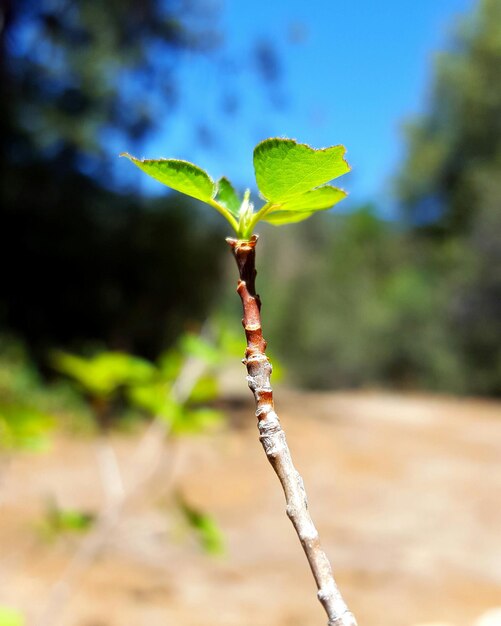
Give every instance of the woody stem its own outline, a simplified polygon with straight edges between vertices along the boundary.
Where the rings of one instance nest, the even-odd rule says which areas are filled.
[[[268,459],[280,480],[285,496],[287,514],[296,531],[312,571],[318,590],[317,596],[328,616],[328,626],[357,626],[356,620],[345,604],[334,579],[329,561],[319,542],[319,536],[308,510],[307,498],[302,478],[294,467],[285,436],[274,408],[273,393],[270,381],[272,366],[266,354],[266,342],[263,336],[261,324],[261,302],[255,290],[255,249],[258,237],[254,234],[248,242],[228,238],[239,272],[237,291],[241,299],[243,308],[243,324],[247,341],[244,363],[247,369],[247,381],[255,399],[260,439]]]

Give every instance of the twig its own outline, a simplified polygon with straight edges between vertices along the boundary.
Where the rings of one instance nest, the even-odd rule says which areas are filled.
[[[5,496],[3,492],[5,487],[6,479],[11,464],[12,458],[12,453],[2,451],[0,454],[0,508],[4,503]]]
[[[243,305],[243,324],[247,341],[247,346],[244,361],[248,371],[247,381],[255,399],[260,439],[266,454],[282,485],[286,501],[286,511],[298,535],[315,579],[318,590],[317,596],[328,616],[328,626],[356,626],[356,620],[345,604],[334,579],[329,561],[319,542],[319,536],[308,510],[307,498],[302,478],[294,467],[284,432],[281,427],[278,417],[274,410],[273,393],[270,381],[272,366],[266,354],[266,342],[263,337],[260,312],[261,302],[255,290],[255,247],[258,239],[255,234],[249,241],[239,241],[231,238],[227,239],[237,263],[240,278],[237,289]]]
[[[110,505],[124,497],[124,486],[116,453],[109,439],[108,432],[100,435],[97,445],[96,454],[98,467],[106,501]]]
[[[36,622],[36,626],[54,626],[60,617],[75,585],[85,571],[103,548],[110,533],[119,522],[124,509],[127,505],[156,474],[161,465],[163,453],[160,444],[148,460],[148,464],[141,469],[138,465],[131,465],[131,470],[135,470],[134,475],[134,480],[129,487],[118,497],[104,505],[98,514],[93,528],[89,535],[85,538],[71,558],[58,581],[52,586],[45,604]],[[168,432],[164,426],[162,430],[162,436],[166,436]]]

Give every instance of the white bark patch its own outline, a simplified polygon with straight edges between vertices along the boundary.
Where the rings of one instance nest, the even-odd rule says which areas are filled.
[[[268,459],[273,467],[282,485],[286,501],[286,512],[297,533],[309,563],[318,588],[317,596],[329,617],[328,626],[357,626],[356,620],[347,607],[336,585],[328,559],[321,547],[317,530],[309,514],[307,497],[305,487],[299,472],[295,469],[284,432],[269,396],[272,390],[270,382],[271,365],[265,355],[255,355],[247,360],[248,375],[247,380],[256,400],[256,413],[261,442]],[[267,401],[263,402],[262,391],[266,392]]]

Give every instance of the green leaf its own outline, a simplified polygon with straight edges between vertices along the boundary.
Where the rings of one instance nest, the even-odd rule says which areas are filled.
[[[39,530],[46,539],[51,540],[64,533],[83,533],[89,530],[95,522],[95,515],[89,512],[73,509],[63,509],[55,502],[51,500],[47,504],[44,518],[39,526]]]
[[[127,396],[130,402],[135,406],[145,411],[154,416],[169,412],[170,406],[173,402],[169,402],[168,388],[164,382],[155,381],[150,383],[133,385],[127,389]]]
[[[245,340],[242,334],[227,326],[224,318],[219,329],[219,335],[217,340],[218,346],[221,351],[227,358],[240,356],[243,352],[245,348]]]
[[[223,177],[218,182],[218,190],[216,200],[226,208],[227,208],[234,217],[238,218],[241,204],[241,200],[230,182],[227,178]]]
[[[204,551],[212,555],[221,555],[225,551],[223,535],[216,522],[212,517],[188,504],[181,496],[178,496],[178,502],[180,510],[187,524],[195,533]]]
[[[267,355],[272,364],[273,368],[273,379],[275,383],[282,382],[285,376],[285,371],[283,366],[280,360],[269,350],[267,350]]]
[[[54,419],[49,415],[42,412],[35,408],[26,405],[10,404],[0,404],[0,448],[26,449],[33,452],[44,451],[49,447],[49,436],[50,432],[54,427]]]
[[[206,407],[197,409],[185,409],[178,412],[172,424],[172,433],[178,435],[197,435],[220,424],[225,419],[225,414],[221,411]]]
[[[220,361],[222,356],[215,346],[201,336],[193,333],[186,333],[180,338],[179,345],[182,353],[200,360],[204,362],[208,365],[215,365]]]
[[[24,618],[20,612],[12,608],[4,606],[0,606],[0,626],[24,626],[25,622]]]
[[[216,191],[216,185],[209,175],[204,170],[189,162],[175,159],[138,159],[127,153],[120,154],[130,160],[139,168],[147,174],[167,186],[182,193],[202,201],[207,202],[214,198]]]
[[[267,216],[262,220],[265,221],[276,226],[300,222],[305,220],[314,215],[315,211],[309,212],[304,211],[300,212],[289,212],[277,212]]]
[[[173,432],[178,432],[183,430],[182,425],[186,424],[186,411],[181,403],[177,401],[172,397],[171,388],[164,383],[158,381],[150,384],[133,386],[127,390],[127,396],[131,404],[148,413],[152,416],[160,419],[170,426]]]
[[[219,387],[218,382],[216,377],[212,375],[206,375],[200,377],[194,385],[188,400],[190,403],[197,404],[205,403],[214,401],[218,397]]]
[[[89,358],[85,358],[64,352],[56,352],[51,356],[54,368],[75,380],[90,394],[99,397],[105,397],[112,393],[120,386],[130,384],[137,384],[149,381],[155,372],[154,366],[143,359],[119,352],[103,352]]]
[[[330,186],[324,186],[295,197],[279,205],[276,205],[270,212],[266,214],[263,220],[277,226],[287,224],[300,222],[310,217],[317,211],[329,209],[348,195],[343,190]]]
[[[305,193],[290,199],[279,206],[276,210],[279,211],[309,212],[328,209],[342,200],[347,196],[346,192],[340,189],[330,186],[325,186]],[[276,212],[274,208],[269,214]]]
[[[345,147],[340,145],[318,150],[290,139],[271,138],[263,141],[257,145],[254,151],[254,165],[257,184],[262,194],[271,203],[281,203],[304,193],[324,184],[337,177],[346,173],[351,169],[344,159]]]
[[[59,510],[57,517],[57,526],[61,531],[78,532],[83,532],[89,529],[94,522],[95,518],[91,513],[75,510]]]
[[[162,353],[157,361],[158,368],[163,380],[173,382],[177,377],[182,369],[184,358],[177,346]]]

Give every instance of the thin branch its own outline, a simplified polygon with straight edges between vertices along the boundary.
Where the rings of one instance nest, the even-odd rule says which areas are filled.
[[[266,342],[263,337],[260,312],[261,302],[255,290],[255,248],[258,236],[254,235],[249,241],[239,241],[231,238],[227,239],[237,263],[240,278],[237,289],[243,305],[243,324],[247,341],[247,347],[244,360],[248,372],[247,381],[255,399],[260,439],[266,454],[282,485],[286,501],[286,512],[296,531],[312,571],[318,590],[317,596],[328,616],[328,626],[356,626],[356,620],[342,598],[334,579],[329,561],[319,542],[319,536],[308,510],[307,498],[302,478],[294,467],[284,432],[281,427],[278,416],[274,410],[273,393],[270,381],[272,366],[266,354]]]
[[[4,493],[3,493],[6,481],[6,478],[11,465],[12,457],[12,453],[4,451],[0,451],[0,508],[4,503]]]
[[[98,513],[94,527],[82,542],[71,558],[58,581],[52,586],[45,604],[36,622],[36,626],[54,626],[60,618],[73,589],[85,571],[103,548],[110,534],[119,522],[124,509],[153,478],[161,466],[163,454],[162,446],[158,445],[154,454],[150,456],[146,465],[142,468],[138,463],[130,465],[134,475],[134,480],[127,490],[123,491],[121,495],[105,504]],[[164,426],[161,431],[161,436],[164,437],[169,433]],[[173,477],[171,472],[171,481]]]
[[[118,523],[126,506],[153,478],[161,466],[164,450],[163,444],[169,433],[169,426],[163,418],[156,417],[149,425],[138,444],[130,460],[130,472],[133,478],[127,488],[117,489],[113,498],[107,497],[105,503],[98,513],[94,527],[73,555],[58,581],[52,586],[45,604],[36,622],[36,626],[54,626],[60,617],[65,605],[69,598],[73,588],[85,571],[103,548],[109,535]],[[194,357],[189,357],[184,364],[173,386],[172,395],[177,402],[182,403],[188,399],[197,381],[206,368],[206,363]],[[120,471],[117,463],[115,470],[120,477]],[[170,483],[174,477],[171,471]]]
[[[98,467],[106,501],[110,505],[114,502],[122,499],[124,495],[124,486],[120,469],[116,453],[109,439],[108,433],[102,433],[98,439],[96,453]]]

